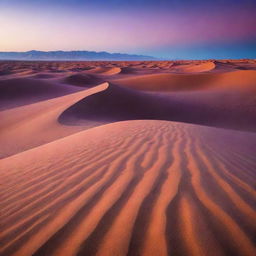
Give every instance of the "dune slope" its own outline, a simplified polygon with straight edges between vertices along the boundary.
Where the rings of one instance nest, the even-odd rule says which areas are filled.
[[[255,123],[256,115],[255,95],[254,88],[242,90],[227,90],[229,89],[199,91],[172,93],[151,93],[139,91],[128,88],[117,86],[112,84],[105,90],[85,98],[73,105],[62,113],[59,118],[60,123],[67,125],[81,125],[85,124],[89,121],[98,121],[107,123],[118,121],[140,119],[151,119],[177,121],[236,129],[256,131]]]
[[[78,101],[94,93],[104,90],[108,87],[108,83],[103,83],[92,88],[60,97],[20,107],[7,110],[0,112],[0,117],[1,121],[0,126],[0,139],[1,143],[0,154],[0,158],[6,157],[23,151],[49,142],[55,140],[82,130],[86,128],[89,128],[100,124],[100,122],[87,120],[83,127],[75,126],[67,126],[61,125],[58,121],[59,116],[68,108]]]
[[[40,101],[62,96],[79,91],[81,88],[68,85],[35,79],[29,78],[13,78],[11,79],[0,80],[0,111],[3,110],[25,105],[35,103]]]
[[[201,63],[197,63],[185,64],[181,64],[177,65],[177,64],[172,66],[171,69],[172,72],[183,73],[197,73],[209,71],[213,70],[215,67],[215,63],[213,62],[205,62]]]
[[[91,129],[24,152],[1,160],[1,175],[3,183],[1,190],[2,227],[0,237],[2,255],[111,255],[228,255],[254,255],[253,234],[255,227],[255,210],[253,185],[256,177],[255,173],[256,163],[252,157],[256,149],[256,137],[254,133],[239,132],[171,122],[142,120],[115,123]]]
[[[224,73],[213,73],[191,74],[175,74],[169,73],[155,74],[151,74],[132,76],[127,77],[123,78],[119,78],[112,80],[114,84],[127,87],[144,91],[163,92],[180,91],[193,91],[213,89],[228,89],[232,90],[237,89],[245,89],[252,88],[255,92],[256,75],[256,71],[252,70],[239,70],[241,71],[236,71]]]
[[[117,74],[121,72],[121,69],[117,67],[97,67],[86,71],[86,73],[96,74],[105,75],[113,75]]]

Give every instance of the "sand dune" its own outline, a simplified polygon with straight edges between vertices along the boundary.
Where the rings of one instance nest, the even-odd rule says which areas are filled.
[[[85,256],[141,255],[146,256],[188,255],[197,256],[255,256],[256,209],[255,205],[256,163],[255,153],[256,149],[256,62],[252,60],[185,61],[86,62],[0,62],[0,174],[1,178],[0,197],[0,255],[7,256]]]
[[[62,124],[69,125],[81,125],[85,124],[89,121],[99,121],[107,123],[118,121],[140,119],[151,119],[177,121],[192,123],[203,124],[211,126],[222,127],[244,130],[250,130],[255,131],[256,108],[254,104],[255,94],[255,89],[240,91],[232,91],[227,89],[210,91],[194,91],[189,93],[185,92],[173,93],[169,94],[163,93],[148,93],[112,85],[110,85],[107,89],[99,93],[90,96],[73,105],[62,113],[59,120]]]
[[[31,77],[31,78],[38,79],[47,79],[56,78],[56,74],[50,73],[37,73],[32,76]]]
[[[89,95],[105,89],[108,85],[106,82],[100,85],[93,88],[61,97],[29,105],[0,112],[0,117],[1,121],[0,126],[0,142],[1,140],[0,158],[15,154],[23,151],[71,134],[80,131],[86,127],[72,126],[62,126],[58,121],[58,117],[69,107],[78,101]],[[100,124],[100,121],[89,122],[85,123],[87,128]]]
[[[221,89],[226,88],[230,89],[239,88],[243,89],[249,87],[255,90],[256,75],[256,71],[252,70],[246,71],[236,71],[224,73],[220,73],[188,74],[165,74],[167,73],[159,74],[151,74],[121,78],[116,79],[112,80],[113,83],[135,89],[139,90],[154,91],[192,91],[206,89]]]
[[[112,75],[117,74],[121,72],[121,69],[117,67],[96,67],[96,68],[88,70],[89,71],[85,71],[88,73],[92,73],[104,75]]]
[[[24,152],[14,156],[1,160],[3,185],[1,193],[6,195],[0,206],[3,211],[1,239],[3,255],[164,255],[224,255],[228,252],[234,255],[255,255],[252,241],[253,231],[255,227],[255,214],[253,200],[255,193],[254,188],[256,163],[252,161],[252,154],[256,149],[256,136],[252,133],[238,132],[170,122],[150,121],[141,120],[117,123],[91,129]],[[104,134],[115,134],[110,137]]]
[[[204,62],[202,63],[196,63],[181,65],[183,64],[178,64],[174,65],[171,67],[171,71],[181,73],[191,73],[204,72],[212,70],[216,67],[215,66],[214,62]]]
[[[18,78],[12,79],[0,80],[0,110],[11,108],[24,105],[33,103],[44,100],[61,96],[75,92],[81,90],[81,88],[52,82],[35,79],[25,78]]]
[[[94,86],[103,82],[104,81],[103,79],[93,75],[89,74],[75,74],[64,78],[63,81],[66,84],[77,85],[75,86],[89,87]]]

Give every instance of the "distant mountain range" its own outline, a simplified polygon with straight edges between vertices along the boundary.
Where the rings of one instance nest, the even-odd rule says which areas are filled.
[[[90,51],[41,51],[31,50],[33,51],[21,52],[0,52],[0,60],[156,60],[158,59],[150,56],[139,55],[135,55],[119,53],[98,52]]]

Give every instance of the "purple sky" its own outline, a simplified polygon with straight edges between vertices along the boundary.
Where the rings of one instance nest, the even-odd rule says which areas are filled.
[[[25,51],[34,49],[39,50],[88,50],[145,54],[158,57],[174,59],[185,58],[189,59],[210,58],[256,58],[256,5],[251,1],[228,1],[201,1],[197,0],[183,1],[166,1],[162,0],[154,1],[134,0],[126,1],[114,0],[104,1],[97,0],[93,1],[69,0],[58,1],[22,0],[0,0],[0,51]]]

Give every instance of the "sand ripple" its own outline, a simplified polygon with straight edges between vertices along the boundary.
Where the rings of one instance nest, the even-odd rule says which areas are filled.
[[[256,162],[250,156],[256,149],[256,134],[162,121],[126,121],[99,127],[82,132],[1,160],[3,185],[1,191],[2,226],[0,239],[2,246],[1,255],[144,255],[228,255],[254,255],[253,234],[255,227],[255,216],[254,192]]]

